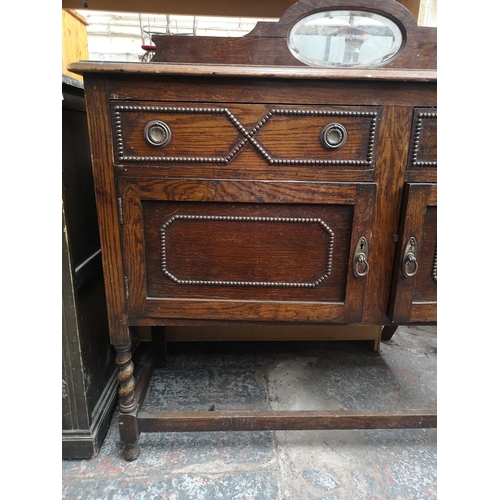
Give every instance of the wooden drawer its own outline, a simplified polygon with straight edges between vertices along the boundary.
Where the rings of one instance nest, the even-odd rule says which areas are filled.
[[[293,183],[284,182],[121,179],[119,185],[123,209],[123,245],[126,264],[130,314],[135,317],[172,318],[176,317],[229,320],[234,319],[288,321],[357,321],[361,318],[365,277],[356,277],[353,271],[354,252],[360,237],[365,237],[369,245],[375,192],[375,184]]]
[[[279,106],[256,104],[201,104],[177,103],[130,101],[111,102],[115,164],[211,164],[250,168],[255,164],[307,166],[325,166],[343,169],[373,169],[376,155],[378,125],[380,117],[380,108],[367,106],[334,107],[330,106]]]
[[[415,108],[413,118],[411,138],[407,170],[412,171],[436,171],[437,167],[437,108]]]

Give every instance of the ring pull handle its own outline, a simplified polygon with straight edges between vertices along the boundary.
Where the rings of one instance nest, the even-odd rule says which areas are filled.
[[[359,278],[367,275],[369,271],[370,267],[368,261],[368,245],[367,241],[365,237],[361,237],[358,241],[354,255],[353,262],[353,271],[355,276]]]
[[[418,270],[418,263],[416,257],[417,246],[415,237],[410,237],[406,246],[402,262],[402,273],[405,278],[415,276]]]
[[[172,134],[170,129],[168,125],[162,121],[158,120],[153,120],[146,124],[143,131],[144,138],[147,143],[151,146],[158,148],[162,148],[168,145],[172,138]]]
[[[345,143],[347,139],[347,130],[342,124],[338,123],[330,123],[323,128],[320,135],[320,141],[323,147],[330,150],[340,149]]]

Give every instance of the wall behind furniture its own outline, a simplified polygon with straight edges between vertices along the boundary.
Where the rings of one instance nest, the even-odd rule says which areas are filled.
[[[131,12],[127,11],[122,12],[85,9],[77,9],[77,14],[87,22],[88,54],[88,59],[96,61],[111,61],[134,62],[141,61],[146,54],[141,45],[150,45],[152,34],[172,34],[182,36],[222,36],[227,37],[242,36],[250,32],[259,21],[276,22],[280,17],[242,17],[170,14],[159,14]],[[410,10],[418,19],[419,25],[437,26],[437,0],[400,0],[402,4]],[[168,7],[175,12],[175,4]],[[148,1],[141,9],[150,6]]]

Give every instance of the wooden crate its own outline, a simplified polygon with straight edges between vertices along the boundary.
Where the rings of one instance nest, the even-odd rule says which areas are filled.
[[[76,11],[62,9],[62,74],[76,79],[83,82],[83,76],[70,72],[66,69],[68,64],[82,60],[88,60],[89,56],[88,50],[87,31],[87,22],[83,16],[79,15]]]

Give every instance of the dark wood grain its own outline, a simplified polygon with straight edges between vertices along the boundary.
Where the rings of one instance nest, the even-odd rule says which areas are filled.
[[[419,28],[407,10],[393,0],[355,0],[347,7],[380,13],[396,20],[406,33],[405,45],[397,57],[374,68],[342,69],[306,67],[291,56],[285,43],[289,28],[302,16],[325,8],[321,0],[302,0],[285,13],[278,24],[259,24],[252,33],[241,39],[184,37],[159,37],[156,59],[169,62],[137,63],[75,63],[69,69],[84,74],[111,338],[118,351],[121,409],[119,420],[125,459],[137,458],[139,430],[146,431],[435,427],[436,412],[413,410],[398,411],[284,412],[184,414],[137,414],[148,381],[135,382],[130,352],[130,325],[155,326],[191,324],[326,324],[383,325],[393,329],[399,324],[436,322],[437,171],[436,82],[436,29]],[[422,274],[401,280],[399,262],[402,245],[410,234],[418,239]],[[163,120],[173,134],[170,143],[158,148],[145,141],[144,127],[153,120]],[[327,149],[321,141],[322,129],[333,122],[345,127],[348,139],[338,150]],[[359,262],[368,262],[366,276],[359,276]],[[340,0],[332,0],[331,6],[346,8]]]
[[[383,324],[387,323],[387,313],[395,248],[394,237],[397,233],[400,207],[403,191],[404,169],[409,147],[409,139],[412,108],[394,106],[385,108],[380,129],[380,146],[378,156],[375,181],[378,185],[377,197],[374,209],[374,215],[372,259],[376,264],[367,277],[366,299],[363,315],[363,321]]]
[[[122,452],[124,459],[128,461],[132,461],[138,458],[140,454],[139,437],[140,433],[138,423],[137,414],[137,410],[132,413],[127,414],[119,413],[117,418],[120,435],[120,439],[124,446]]]
[[[411,428],[432,428],[437,426],[437,415],[435,411],[412,410],[397,411],[393,410],[385,411],[377,410],[373,411],[339,410],[325,411],[321,410],[297,411],[213,412],[142,412],[138,414],[139,429],[144,432],[221,431],[308,430],[346,429],[388,429]]]
[[[268,182],[167,180],[137,179],[119,182],[124,206],[124,248],[129,294],[129,313],[133,316],[143,316],[147,310],[152,317],[173,317],[181,312],[191,318],[214,317],[221,319],[257,319],[282,321],[303,317],[305,321],[330,319],[339,322],[338,314],[343,311],[344,321],[358,321],[362,305],[365,279],[352,276],[351,269],[355,243],[362,235],[370,241],[375,186],[367,184],[287,183]],[[162,261],[162,227],[173,217],[180,217],[164,230],[168,252]],[[162,270],[163,263],[174,277],[183,281],[178,283]],[[194,220],[183,218],[189,216],[200,217]]]
[[[67,70],[77,74],[103,73],[111,75],[127,73],[131,75],[164,75],[202,77],[208,77],[261,78],[268,79],[278,78],[288,80],[306,79],[319,80],[325,79],[340,80],[352,80],[420,82],[437,82],[437,72],[434,65],[428,69],[370,68],[362,71],[353,69],[338,69],[283,66],[284,65],[273,66],[266,63],[258,65],[243,64],[243,60],[236,64],[216,64],[204,63],[192,64],[169,62],[169,64],[159,63],[146,63],[81,61],[69,64]],[[194,37],[189,40],[198,40]]]
[[[299,203],[308,204],[327,204],[350,205],[354,204],[358,193],[358,183],[305,182],[300,180],[276,181],[216,179],[162,178],[138,178],[133,179],[125,178],[119,182],[127,187],[134,185],[137,195],[141,200],[192,201],[222,203],[280,203],[295,204]]]
[[[331,162],[329,167],[336,170],[373,169],[373,159],[376,154],[377,139],[376,135],[380,112],[379,107],[341,106],[267,106],[258,104],[246,105],[231,103],[200,103],[195,106],[191,103],[182,102],[170,103],[151,101],[145,104],[140,101],[118,101],[112,105],[112,114],[115,118],[114,127],[115,163],[119,165],[184,163],[231,164],[233,169],[244,169],[248,171],[278,162],[282,165],[299,165],[320,166],[326,162]],[[159,120],[168,126],[172,135],[170,143],[160,149],[146,142],[143,131],[149,122]],[[323,129],[332,123],[339,124],[346,130],[346,143],[338,149],[328,149],[323,146],[320,139]]]
[[[410,171],[435,173],[437,170],[437,108],[416,108],[414,112],[411,141],[407,170]]]
[[[225,74],[234,66],[220,66],[221,71],[219,75],[208,74],[191,76],[186,72],[173,76],[168,73],[170,65],[162,64],[157,67],[156,72],[136,73],[126,72],[126,67],[122,67],[122,71],[109,73],[104,65],[100,71],[84,71],[86,75],[105,75],[108,82],[110,99],[117,99],[153,101],[159,100],[170,103],[184,102],[199,103],[229,103],[307,105],[389,105],[397,102],[401,107],[406,105],[414,107],[416,102],[421,106],[436,106],[437,79],[389,81],[380,78],[376,75],[365,79],[352,77],[347,80],[338,78],[338,70],[328,70],[325,74],[318,67],[294,78],[288,78],[280,75],[260,77],[257,66],[255,74],[249,73],[242,79]],[[92,63],[80,63],[82,68],[85,68]],[[142,67],[149,67],[145,64],[133,63]],[[127,74],[126,79],[122,75],[123,71]]]
[[[90,85],[86,85],[86,100],[94,182],[103,264],[110,339],[113,345],[124,345],[132,342],[125,318],[125,294],[122,256],[119,229],[119,216],[114,174],[112,168],[112,141],[108,132],[111,126],[109,119],[107,95],[107,85],[105,80],[97,79]]]
[[[429,170],[424,169],[426,168],[421,168],[413,170],[406,170],[405,181],[408,183],[437,183],[437,177],[438,177],[436,168],[432,168]]]
[[[405,196],[403,202],[403,210],[397,254],[397,259],[394,266],[394,281],[392,291],[391,309],[390,314],[393,322],[431,322],[437,320],[437,280],[433,279],[433,271],[437,246],[437,186],[432,184],[407,184],[405,191]],[[416,276],[404,277],[402,273],[402,264],[405,247],[410,237],[415,237],[417,246],[416,256],[418,264]]]
[[[387,325],[382,328],[381,336],[381,340],[386,341],[390,341],[393,336],[396,332],[398,325]]]
[[[114,349],[109,345],[107,316],[99,236],[85,106],[84,91],[79,82],[63,77],[62,90],[62,156],[61,171],[62,205],[62,378],[63,387],[62,408],[62,459],[89,459],[96,455],[106,434],[116,401],[116,368],[113,358]]]

